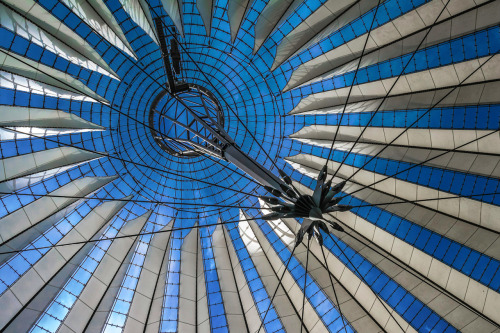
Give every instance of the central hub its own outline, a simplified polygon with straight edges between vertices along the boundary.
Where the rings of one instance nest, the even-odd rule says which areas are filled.
[[[206,89],[197,85],[189,84],[189,89],[172,95],[166,91],[161,92],[154,100],[150,109],[149,124],[154,140],[165,152],[178,157],[195,157],[204,154],[220,156],[220,142],[218,135],[224,127],[224,116],[221,108],[214,95]]]

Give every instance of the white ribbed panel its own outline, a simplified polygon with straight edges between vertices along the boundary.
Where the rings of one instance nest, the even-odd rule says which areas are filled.
[[[306,48],[315,44],[327,37],[350,22],[353,21],[373,8],[378,4],[378,0],[363,0],[359,1],[347,0],[329,0],[309,16],[293,30],[283,38],[277,48],[275,59],[271,71],[278,67],[285,61],[294,55],[299,53]],[[297,70],[301,69],[300,65]]]
[[[165,10],[171,19],[174,23],[176,27],[179,31],[181,35],[184,35],[182,16],[182,1],[178,0],[161,0],[163,6]]]
[[[171,233],[165,231],[171,229],[172,221],[159,231],[161,232],[154,235],[148,248],[142,269],[132,301],[123,332],[131,333],[143,331],[146,324],[149,310],[151,306],[156,284],[159,278],[161,267],[166,254],[167,246]]]
[[[7,158],[0,160],[0,192],[12,192],[31,185],[83,163],[87,163],[95,159],[100,159],[103,155],[72,147],[60,147]]]
[[[48,38],[39,37],[44,44],[45,47],[53,43],[57,43],[52,36],[57,36],[58,39],[66,44],[72,49],[76,51],[107,72],[114,75],[113,71],[109,66],[93,48],[75,32],[63,23],[62,23],[54,16],[33,0],[25,0],[21,1],[15,0],[1,0],[5,3],[33,23],[32,25],[28,24],[30,28],[29,33],[36,35],[36,31],[32,30],[36,26],[48,32],[51,36]],[[66,49],[64,48],[57,51],[64,53]],[[26,36],[20,32],[21,36]]]
[[[214,6],[213,2],[215,1],[213,0],[197,0],[196,2],[196,6],[202,18],[206,31],[206,36],[210,36]]]
[[[129,14],[133,21],[147,33],[156,44],[159,44],[157,37],[154,31],[154,25],[152,21],[151,15],[149,11],[149,7],[145,1],[141,0],[120,0],[124,10]]]
[[[338,171],[337,176],[340,178],[346,179],[359,170],[361,170],[351,179],[358,184],[366,186],[373,184],[376,181],[383,180],[372,187],[389,195],[395,196],[408,201],[434,199],[449,197],[453,197],[453,194],[391,177],[386,179],[385,175],[350,166],[344,164]],[[420,201],[420,205],[436,210],[449,215],[492,230],[500,231],[500,224],[497,223],[500,212],[500,207],[495,205],[464,197],[451,198],[453,199],[440,200]],[[300,172],[311,175],[311,170],[320,170],[327,160],[316,156],[301,154],[285,159],[295,168]],[[339,162],[330,161],[328,164],[329,173],[333,174],[340,166]],[[302,168],[302,166],[309,167],[309,169]]]
[[[219,279],[225,312],[228,325],[229,331],[244,332],[249,332],[243,310],[241,297],[239,294],[235,279],[232,263],[232,261],[229,255],[228,248],[229,244],[227,243],[225,234],[222,225],[219,224],[213,233],[212,238],[212,246],[216,263],[217,274]]]
[[[129,251],[125,259],[109,285],[101,300],[90,321],[86,330],[93,332],[102,331],[106,325],[106,321],[113,308],[114,303],[123,281],[126,277],[127,270],[131,264],[134,252],[137,246],[133,246]],[[141,221],[137,224],[146,224],[153,211],[149,211],[135,219]],[[134,223],[130,221],[126,223]],[[138,244],[137,240],[134,244]]]
[[[110,44],[123,51],[135,59],[137,58],[115,18],[106,5],[100,0],[89,0],[85,1],[69,0],[63,0],[62,2],[99,34],[107,40]]]
[[[181,247],[180,279],[179,294],[178,330],[180,332],[193,333],[197,331],[197,306],[203,306],[201,302],[197,305],[197,287],[197,262],[198,258],[197,254],[198,244],[198,229],[194,229],[186,236]],[[205,300],[205,309],[208,317],[208,308]]]
[[[100,131],[105,130],[105,128],[67,112],[53,109],[44,109],[27,107],[0,105],[0,126],[6,126],[0,129],[0,140],[13,140],[29,138],[31,133],[36,136],[45,136],[94,131]]]
[[[0,329],[4,327],[8,320],[16,315],[26,304],[30,302],[37,293],[48,284],[51,280],[78,251],[83,248],[85,244],[78,244],[52,248],[37,262],[12,286],[0,297],[0,304],[3,315],[0,320]],[[125,202],[106,202],[94,209],[67,234],[57,244],[62,244],[85,241],[92,239],[101,228],[124,206]],[[24,320],[30,319],[30,323],[34,323],[40,313],[30,311],[30,316],[24,316]],[[18,329],[23,323],[18,322],[16,326]],[[12,326],[8,329],[13,329]]]
[[[148,309],[146,325],[144,332],[152,333],[160,331],[160,324],[162,313],[162,308],[165,290],[165,286],[169,261],[171,244],[170,234],[165,245],[166,246],[163,255],[160,269],[159,274],[157,280],[153,281],[154,289],[152,295],[152,299],[149,305]]]
[[[496,55],[491,58],[489,56],[454,64],[403,75],[398,80],[396,77],[374,81],[353,86],[349,99],[349,103],[359,102],[378,98],[382,98],[387,95],[392,96],[450,87],[456,86],[460,84],[467,84],[499,79],[500,77],[500,55]],[[351,89],[350,86],[309,95],[301,100],[291,113],[299,113],[321,109],[343,106]],[[489,59],[488,63],[482,64]],[[395,87],[390,90],[393,85]],[[475,73],[469,77],[473,72]]]
[[[415,9],[371,31],[364,55],[360,67],[362,68],[371,64],[384,61],[414,51],[420,43],[447,1],[439,0],[434,0]],[[489,4],[452,19],[449,17],[461,13],[485,2],[485,0],[451,0],[438,20],[438,24],[432,28],[420,49],[493,25],[497,22],[498,10],[498,4]],[[327,79],[346,72],[356,70],[368,33],[366,33],[301,65],[295,70],[284,90],[286,91],[305,83],[309,84]],[[307,46],[311,46],[334,31],[329,27]],[[339,23],[335,22],[332,26],[340,27]],[[342,20],[344,24],[352,20],[346,21]]]
[[[67,184],[48,194],[61,197],[43,197],[34,201],[23,207],[0,219],[0,238],[2,245],[29,229],[29,231],[23,234],[23,242],[7,243],[9,250],[15,250],[24,246],[43,232],[51,225],[64,216],[59,214],[57,219],[50,219],[50,224],[46,224],[44,220],[63,210],[65,215],[66,211],[65,208],[79,200],[79,198],[71,198],[74,196],[79,197],[86,196],[117,178],[116,176],[110,177],[87,177],[78,179]]]
[[[289,16],[298,5],[304,1],[298,0],[285,0],[283,1],[269,1],[260,14],[255,25],[255,37],[253,53],[256,53],[274,30],[282,21]]]
[[[248,222],[255,236],[258,240],[273,270],[278,277],[282,276],[285,265],[277,254],[256,222],[252,220]],[[282,281],[282,284],[288,297],[296,310],[301,316],[302,310],[303,292],[287,268]],[[328,330],[306,297],[305,300],[305,309],[304,313],[308,315],[302,318],[304,326],[311,332],[325,332]],[[272,221],[270,225],[277,233],[279,237],[282,232],[285,234],[293,234],[282,222],[276,223],[276,221]],[[275,289],[267,291],[271,296]],[[300,325],[295,328],[300,330]],[[290,242],[284,241],[284,245]],[[286,319],[282,319],[283,323]]]
[[[50,67],[13,53],[6,51],[0,51],[0,69],[1,69],[10,73],[39,81],[41,83],[50,85],[54,87],[72,92],[72,93],[81,95],[85,99],[90,99],[90,101],[100,102],[106,104],[110,104],[107,100],[100,96],[80,81],[74,78],[70,75]]]
[[[251,3],[251,0],[232,0],[228,1],[228,5],[227,10],[230,27],[231,35],[231,40],[233,44],[240,28],[245,15]]]
[[[109,248],[73,306],[60,327],[59,332],[82,332],[92,319],[106,292],[111,285],[114,277],[125,262],[128,255],[137,243],[138,236],[133,236],[113,240]],[[118,233],[117,236],[133,235],[139,233],[142,229],[147,220],[144,215],[127,222]],[[101,324],[102,317],[93,322],[90,322],[93,326],[88,331],[92,331]],[[105,322],[106,317],[103,316]]]
[[[62,41],[28,20],[4,4],[0,4],[0,24],[5,28],[10,30],[16,34],[21,36],[49,51],[75,64],[107,76],[117,79],[116,73],[110,70],[109,66],[105,69],[97,65],[75,50]]]
[[[261,245],[253,230],[248,223],[239,223],[238,226],[240,235],[245,245],[255,267],[261,279],[269,298],[271,298],[278,285],[279,277],[271,265],[264,250]],[[296,309],[293,305],[283,289],[283,284],[278,289],[273,301],[273,306],[286,331],[292,333],[298,333],[301,329],[301,321]],[[267,316],[265,321],[270,320]],[[281,264],[282,271],[284,264]],[[264,332],[262,329],[259,333]]]

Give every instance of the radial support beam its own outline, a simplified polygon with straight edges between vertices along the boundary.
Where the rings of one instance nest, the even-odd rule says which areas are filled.
[[[78,0],[63,0],[63,3],[71,9],[71,10],[100,35],[106,39],[110,44],[121,50],[133,58],[137,60],[137,57],[134,52],[121,28],[113,15],[106,5],[100,0],[76,1]]]
[[[386,96],[393,96],[412,93],[430,91],[445,88],[452,88],[459,85],[468,84],[500,79],[500,55],[489,56],[431,69],[424,70],[413,73],[402,75],[398,78],[394,77],[361,84],[353,86],[351,94],[349,96],[350,87],[341,88],[314,94],[302,99],[296,107],[290,112],[294,114],[328,108],[332,108],[345,105],[347,98],[349,103],[362,102],[369,100],[382,99]]]
[[[87,330],[94,331],[98,328],[104,325],[106,318],[103,308],[112,305],[105,301],[112,298],[113,291],[112,284],[113,281],[120,271],[124,274],[124,270],[120,270],[121,266],[129,263],[125,260],[130,257],[130,252],[134,249],[139,237],[134,235],[140,232],[147,221],[150,211],[133,220],[127,222],[118,233],[117,237],[130,235],[132,236],[113,240],[101,261],[82,291],[64,320],[60,328],[61,331],[67,331],[82,332]]]
[[[24,33],[19,32],[22,36],[33,35],[33,42],[38,43],[44,43],[43,47],[50,49],[49,45],[59,46],[59,40],[67,44],[67,47],[62,46],[61,49],[57,49],[56,54],[64,53],[69,48],[74,50],[87,59],[115,77],[117,76],[107,63],[89,44],[70,28],[64,24],[46,10],[34,0],[25,0],[21,1],[13,0],[1,0],[19,14],[26,18],[26,24],[30,30]],[[51,35],[45,39],[41,30],[41,35],[37,36],[39,28]],[[72,57],[72,53],[70,52],[66,55]],[[78,62],[82,65],[81,61],[85,62],[84,58]],[[22,25],[22,21],[15,22]],[[34,40],[38,38],[38,42]]]
[[[228,8],[227,10],[229,21],[231,36],[231,42],[234,43],[244,18],[251,4],[251,0],[233,0],[228,2]]]
[[[238,258],[230,257],[228,247],[232,245],[228,243],[226,238],[227,236],[223,227],[220,223],[216,228],[212,235],[212,246],[216,263],[217,275],[218,275],[229,331],[244,332],[255,332],[249,329],[249,324],[245,315],[244,315],[242,295],[239,292],[236,282],[236,278],[233,263]]]
[[[81,198],[89,195],[117,178],[117,176],[110,177],[86,177],[75,180],[48,194],[57,197],[43,197],[32,202],[0,219],[0,252],[12,251],[21,249],[43,233],[51,226],[67,214],[77,203]],[[1,255],[0,263],[11,257],[11,255]]]
[[[440,198],[453,197],[453,194],[392,177],[388,177],[382,174],[344,164],[339,170],[340,162],[330,161],[328,164],[328,169],[331,175],[337,170],[337,177],[344,179],[348,179],[356,172],[358,173],[351,179],[356,183],[363,186],[369,186],[377,181],[381,181],[372,187],[389,195],[395,196],[409,202],[417,200],[429,200],[427,201],[420,201],[420,205],[436,210],[444,214],[467,221],[473,224],[493,231],[500,232],[500,226],[497,222],[496,216],[500,215],[500,207],[495,205],[470,198],[463,197],[459,197],[443,200],[436,200]],[[300,169],[301,165],[318,170],[325,164],[326,159],[310,155],[304,155],[300,154],[293,157],[286,158],[288,162],[293,162],[292,167]]]
[[[123,331],[125,333],[143,332],[145,329],[149,310],[152,303],[156,285],[159,280],[160,272],[166,253],[171,233],[167,230],[171,229],[172,220],[156,234],[154,235],[148,248],[137,285],[130,307]]]
[[[87,163],[93,160],[101,158],[102,154],[87,151],[72,147],[59,147],[28,154],[20,155],[3,159],[0,160],[0,193],[5,193],[12,192],[31,185],[83,163]]]
[[[206,31],[206,35],[209,36],[211,35],[211,31],[213,15],[214,7],[214,0],[197,0],[196,3],[197,8],[203,21]]]
[[[51,249],[37,262],[12,286],[0,297],[0,304],[3,314],[0,320],[0,329],[4,328],[9,332],[27,332],[52,299],[47,295],[53,295],[54,292],[45,292],[45,297],[38,297],[43,290],[50,287],[53,282],[59,283],[53,279],[84,247],[85,243],[55,247]],[[57,245],[86,241],[99,237],[105,226],[111,219],[126,203],[125,202],[107,202],[97,207],[93,210],[57,243]],[[69,278],[69,273],[75,269],[66,270],[64,277],[59,275],[58,280]],[[8,322],[9,327],[5,326]]]
[[[412,32],[420,25],[412,26],[407,24],[406,19],[415,20],[421,19],[414,11],[372,31],[364,54],[361,60],[362,47],[367,36],[364,34],[330,51],[299,66],[293,73],[284,90],[284,92],[305,84],[309,85],[318,82],[355,70],[358,65],[362,68],[413,52],[422,41],[426,34],[428,34],[420,47],[420,50],[445,41],[456,38],[497,24],[500,11],[500,5],[497,1],[482,3],[450,1],[447,8],[453,10],[452,6],[460,9],[458,15],[453,11],[453,16],[440,21],[429,31],[428,26],[416,32]],[[422,10],[431,6],[431,4],[427,4],[416,10]],[[427,26],[433,22],[426,22]],[[398,33],[402,35],[398,38]],[[400,29],[404,26],[404,30]]]

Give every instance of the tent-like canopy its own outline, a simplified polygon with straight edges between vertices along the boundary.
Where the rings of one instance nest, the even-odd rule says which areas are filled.
[[[0,0],[0,331],[11,332],[429,332],[500,332],[500,0]],[[351,209],[324,214],[324,218],[344,230],[322,230],[323,243],[306,238],[295,247],[295,238],[304,218],[262,219],[273,208],[260,198],[269,194],[260,181],[224,156],[224,146],[213,131],[197,124],[191,109],[207,114],[234,142],[234,146],[274,176],[289,175],[292,187],[302,195],[311,195],[324,165],[333,185],[347,181],[336,198]],[[174,85],[165,63],[174,59]],[[176,83],[189,85],[189,91],[174,93]],[[181,58],[173,56],[176,44]]]

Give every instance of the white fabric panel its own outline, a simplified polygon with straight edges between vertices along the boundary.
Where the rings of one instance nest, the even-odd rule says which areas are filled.
[[[345,113],[372,112],[379,110],[383,111],[388,110],[398,110],[440,107],[448,107],[470,105],[495,104],[500,103],[500,96],[497,92],[500,88],[500,82],[496,81],[492,82],[480,83],[461,86],[457,88],[451,87],[444,88],[428,91],[421,91],[413,93],[401,94],[396,96],[368,98],[364,101],[347,103],[345,109]],[[302,112],[294,112],[293,110],[288,114],[331,114],[342,113],[344,110],[345,100],[341,104]]]
[[[117,272],[123,264],[129,252],[137,243],[138,236],[122,238],[113,240],[110,246],[70,311],[63,322],[60,330],[64,331],[71,330],[75,332],[82,332],[92,317],[104,296],[104,294],[110,285]],[[147,221],[145,217],[148,213],[127,222],[116,235],[119,236],[133,235],[139,233]]]
[[[64,129],[79,129],[91,131],[92,130],[104,130],[104,127],[83,119],[74,114],[54,109],[45,109],[28,107],[16,106],[0,105],[0,126],[31,127],[48,128],[55,129],[59,128]]]
[[[322,55],[298,67],[292,75],[284,91],[303,85],[307,85],[322,81],[347,72],[357,70],[363,44],[366,38],[366,34],[329,52],[329,58]],[[497,23],[497,18],[500,13],[500,3],[494,2],[482,4],[478,3],[479,7],[455,17],[446,19],[432,28],[427,37],[420,47],[422,49],[491,26]],[[428,29],[424,29],[414,34],[397,40],[387,44],[377,45],[371,36],[369,46],[370,50],[366,50],[360,64],[361,68],[406,54],[414,52],[428,31]],[[459,4],[465,6],[464,10],[468,10],[472,6],[477,6],[471,1],[464,1]],[[447,6],[458,5],[455,1]]]
[[[494,258],[500,261],[500,235],[494,232],[478,227],[460,219],[450,217],[437,211],[431,209],[418,204],[406,203],[398,198],[377,190],[371,189],[364,189],[352,195],[370,204],[397,202],[399,204],[385,205],[380,205],[380,207],[405,219],[444,236],[479,252]],[[362,186],[354,183],[345,187],[345,192],[348,193],[361,189]],[[335,183],[341,179],[334,179]]]
[[[179,31],[182,36],[184,35],[182,16],[182,2],[178,0],[161,0],[163,6],[165,10],[171,19],[174,23],[176,27]]]
[[[47,96],[71,100],[91,102],[96,102],[95,100],[89,97],[63,89],[58,88],[42,82],[30,79],[30,78],[0,70],[0,87],[20,91],[32,93]]]
[[[260,244],[273,269],[274,273],[280,278],[283,273],[285,263],[283,263],[255,221],[251,220],[249,224],[253,232]],[[291,302],[296,310],[301,316],[302,312],[302,308],[303,292],[287,268],[282,281],[282,284]],[[303,317],[303,322],[306,329],[312,332],[324,332],[328,330],[306,297],[305,300],[305,309],[304,313],[308,315]],[[282,231],[287,234],[291,234],[291,231],[281,222],[273,221],[269,224],[275,231],[276,229],[279,236]],[[272,296],[274,289],[272,291],[268,290],[268,294]],[[300,325],[295,328],[300,330]],[[286,319],[282,318],[283,323]],[[289,242],[283,242],[286,244]]]
[[[435,149],[419,148],[400,146],[390,146],[386,147],[381,144],[359,143],[353,148],[353,142],[349,142],[337,140],[334,146],[335,149],[348,152],[352,149],[352,153],[361,154],[411,163],[418,164],[423,163],[423,165],[473,174],[489,177],[500,178],[500,163],[497,155],[481,154],[470,152],[449,152],[443,155],[444,151],[440,149]],[[308,139],[296,138],[294,139],[307,144],[323,147],[330,149],[331,145],[331,140]]]
[[[335,278],[332,273],[332,278],[334,282],[335,291],[332,287],[328,274],[331,274],[326,271],[326,264],[320,251],[320,257],[316,257],[314,253],[309,253],[309,267],[308,272],[314,278],[316,282],[327,295],[331,301],[337,308],[341,310],[344,317],[344,323],[353,327],[358,332],[384,332],[377,323],[372,319],[368,313],[355,299]],[[307,241],[305,237],[304,240],[297,248],[295,252],[295,256],[301,263],[305,267],[307,259],[306,245]],[[300,228],[300,224],[294,219],[283,219],[281,220],[295,236]],[[287,245],[291,250],[294,243],[294,241]],[[336,300],[335,293],[336,293],[339,300],[340,306]],[[325,256],[329,253],[325,249]]]
[[[178,332],[194,333],[197,332],[197,279],[198,241],[198,229],[196,229],[191,231],[184,239],[181,248],[179,299],[178,326]],[[208,309],[205,302],[206,318],[208,318]]]
[[[14,316],[30,301],[79,250],[83,248],[85,244],[77,244],[52,248],[37,262],[13,285],[0,297],[0,304],[4,316],[1,316],[0,323],[0,329],[3,328],[7,321]],[[85,241],[92,239],[101,228],[124,206],[125,202],[106,202],[94,209],[65,236],[56,244],[62,244]]]
[[[409,324],[385,303],[381,303],[368,285],[367,285],[352,272],[347,267],[325,248],[325,253],[330,271],[349,293],[354,296],[364,309],[388,332],[401,332],[401,330],[389,313],[387,312],[386,308],[392,311],[392,315],[407,332],[416,332]],[[310,251],[318,258],[322,258],[321,250],[315,241],[311,241]],[[276,222],[282,230],[288,230],[282,221]],[[255,230],[259,227],[255,228],[251,227],[258,239],[260,230]],[[251,226],[256,222],[251,221]],[[307,312],[315,311],[311,309]]]
[[[165,289],[165,285],[169,260],[171,243],[169,234],[169,236],[164,253],[163,254],[161,266],[159,273],[158,279],[154,283],[154,288],[152,296],[152,300],[149,305],[147,316],[146,326],[144,332],[152,333],[160,332],[160,324],[162,313],[162,307],[164,296]]]
[[[109,70],[109,66],[107,66],[107,70],[100,67],[80,54],[63,42],[26,19],[5,5],[0,3],[0,23],[3,27],[12,31],[16,34],[23,37],[49,51],[75,64],[104,75],[106,75],[118,80],[118,78],[114,72]]]
[[[448,292],[471,306],[476,310],[485,315],[497,323],[500,323],[500,315],[494,310],[500,306],[500,294],[489,288],[420,250],[351,212],[344,212],[331,214],[335,217],[367,239],[371,242],[433,282],[443,288]],[[485,324],[479,322],[475,324]],[[333,221],[338,221],[330,218]]]
[[[59,147],[28,154],[20,155],[3,159],[0,160],[0,192],[9,193],[34,184],[45,179],[83,163],[87,163],[93,160],[101,158],[103,155],[72,147]]]
[[[0,239],[2,244],[10,240],[29,229],[30,234],[35,233],[37,236],[44,231],[32,227],[38,224],[47,218],[63,209],[69,205],[78,201],[78,198],[70,198],[73,196],[79,197],[86,196],[91,193],[117,178],[116,175],[111,177],[87,177],[78,179],[67,184],[50,193],[50,195],[59,196],[65,196],[69,197],[43,197],[34,201],[23,207],[0,219]]]
[[[260,14],[255,25],[255,38],[253,51],[254,55],[260,48],[277,26],[292,13],[294,9],[301,4],[304,0],[285,0],[283,1],[269,1]]]
[[[197,278],[196,283],[196,295],[197,303],[196,316],[197,332],[209,332],[211,328],[208,305],[208,299],[205,280],[203,259],[202,252],[201,239],[198,230],[197,233],[197,251],[196,274]]]
[[[0,51],[0,68],[5,71],[36,80],[42,83],[73,92],[73,93],[82,95],[91,101],[98,101],[105,104],[110,104],[107,100],[100,96],[80,81],[74,78],[70,75],[29,59],[7,51]]]
[[[422,201],[419,204],[452,216],[495,231],[500,231],[500,226],[497,222],[497,217],[500,213],[500,207],[495,205],[464,197],[454,198],[454,199]],[[361,185],[370,185],[377,181],[385,179],[374,185],[374,188],[390,195],[395,196],[407,201],[434,199],[453,196],[452,194],[391,177],[387,178],[381,174],[362,169],[353,177],[353,181]],[[310,170],[302,169],[301,166],[305,166],[316,170],[320,170],[327,160],[325,159],[310,155],[306,155],[300,154],[286,159],[292,166],[300,172],[311,175]],[[344,164],[337,173],[338,178],[346,179],[355,173],[359,168],[349,166]],[[328,165],[329,172],[333,174],[333,170],[337,170],[341,163],[330,161]]]
[[[240,28],[245,15],[251,3],[250,0],[232,0],[228,1],[228,5],[227,10],[230,27],[231,35],[231,41],[233,44]]]
[[[394,145],[447,150],[455,149],[461,151],[479,153],[500,154],[500,135],[497,131],[489,130],[452,129],[414,128],[370,127],[365,128],[357,126],[341,126],[336,137],[336,141],[342,141],[353,142],[360,138],[359,142],[363,143],[390,144]],[[330,141],[330,146],[337,130],[338,126],[318,125],[311,125],[290,136],[296,138],[302,138],[328,140]],[[467,145],[464,145],[471,140],[477,140]]]
[[[456,86],[460,84],[468,84],[492,80],[500,79],[500,55],[496,54],[490,60],[490,56],[417,72],[403,75],[398,79],[394,77],[361,84],[353,86],[352,91],[349,97],[349,102],[359,102],[378,98],[382,98],[387,95],[392,96],[450,87]],[[350,86],[309,95],[301,100],[291,113],[299,113],[326,108],[343,106],[349,94]]]
[[[53,36],[67,44],[70,48],[75,50],[95,64],[109,73],[114,73],[112,69],[109,66],[93,48],[75,32],[43,8],[43,7],[33,0],[1,0],[16,11],[20,13],[35,25],[44,30]],[[44,43],[54,43],[54,42],[40,36]],[[33,25],[30,25],[30,31],[35,34],[37,33],[31,30]]]
[[[123,332],[130,333],[138,332],[144,330],[147,320],[148,313],[152,302],[156,284],[159,278],[160,272],[165,256],[171,233],[166,231],[172,228],[172,220],[167,225],[160,230],[161,232],[154,235],[148,248],[147,252],[137,286],[134,294]]]
[[[63,0],[62,2],[67,6],[78,16],[100,35],[106,39],[110,44],[123,51],[135,59],[137,58],[115,18],[106,5],[100,0],[81,1],[73,0]]]
[[[315,44],[321,40],[367,12],[373,8],[378,4],[378,0],[363,0],[359,1],[347,0],[337,1],[339,0],[329,0],[308,17],[286,36],[283,39],[277,47],[276,55],[271,70],[273,70],[278,67],[285,61],[294,55],[299,53],[306,48]]]
[[[234,273],[236,283],[241,301],[249,332],[256,333],[261,324],[261,320],[254,299],[252,295],[238,257],[229,233],[226,228],[222,228],[223,230],[225,239],[227,243],[227,249],[231,261],[232,269]],[[245,219],[245,218],[240,212],[241,219]]]
[[[126,274],[137,246],[134,245],[129,251],[126,258],[124,260],[119,269],[116,273],[112,281],[107,288],[106,292],[102,296],[102,298],[90,321],[86,330],[93,332],[102,331],[105,327],[108,317],[112,310],[114,303]],[[136,219],[145,220],[144,224],[148,221],[153,211],[150,210]],[[127,223],[134,222],[131,221]]]
[[[216,264],[216,268],[222,295],[225,312],[228,325],[229,331],[244,332],[249,332],[243,311],[242,304],[236,283],[231,258],[229,257],[228,246],[222,226],[220,223],[212,234],[212,247]]]
[[[500,306],[500,294],[474,280],[427,254],[419,250],[350,212],[340,214],[332,214],[343,222],[380,247],[415,270],[439,285],[449,292],[453,295],[464,301],[475,309],[489,317],[497,323],[500,323],[500,315],[497,310]]]
[[[369,35],[369,39],[365,51],[365,55],[390,44],[391,52],[413,52],[420,43],[428,29],[425,29],[432,25],[447,2],[442,0],[433,0],[383,25],[372,30]],[[358,63],[357,57],[361,56],[368,32],[299,66],[290,79],[284,91],[289,90],[318,77],[319,81],[333,76],[333,69],[354,59],[355,66],[354,71]],[[483,3],[488,0],[451,0],[437,22],[442,22],[453,16]],[[421,48],[431,45],[433,40],[441,41],[450,39],[454,37],[450,29],[443,31],[443,24],[433,28],[426,41]],[[488,10],[481,9],[477,19],[485,22],[497,21],[490,9]],[[453,32],[461,31],[468,25],[464,24],[466,16],[455,21]],[[421,31],[420,33],[410,37],[413,42],[406,43],[404,48],[399,43],[391,44],[396,41],[400,41],[409,35]],[[476,26],[473,22],[470,32],[480,29],[481,24]],[[389,57],[395,57],[404,53],[394,54],[389,53]],[[320,41],[320,38],[316,38],[313,43],[309,43],[310,46]],[[458,23],[462,28],[454,27]],[[372,56],[364,57],[366,61]],[[332,33],[332,29],[324,29]],[[387,60],[382,57],[379,61]],[[321,34],[324,39],[327,35]],[[364,67],[368,63],[364,62]]]
[[[265,288],[269,298],[271,298],[278,285],[279,277],[271,265],[264,250],[249,224],[247,223],[239,223],[238,226],[240,235],[246,247]],[[273,300],[273,306],[286,332],[297,333],[301,331],[301,321],[296,309],[287,296],[281,284]],[[267,244],[266,250],[271,245]],[[266,317],[265,321],[270,320]],[[281,270],[284,268],[282,264]],[[265,331],[261,330],[259,333]]]
[[[199,12],[205,26],[207,36],[210,36],[211,31],[212,21],[214,6],[213,1],[215,0],[197,0],[196,2],[196,6]]]
[[[149,13],[149,9],[146,4],[145,6],[143,1],[139,0],[120,0],[121,5],[122,5],[124,10],[129,14],[133,21],[147,33],[156,44],[159,44],[157,37],[154,31],[154,25],[151,18],[151,14]]]

